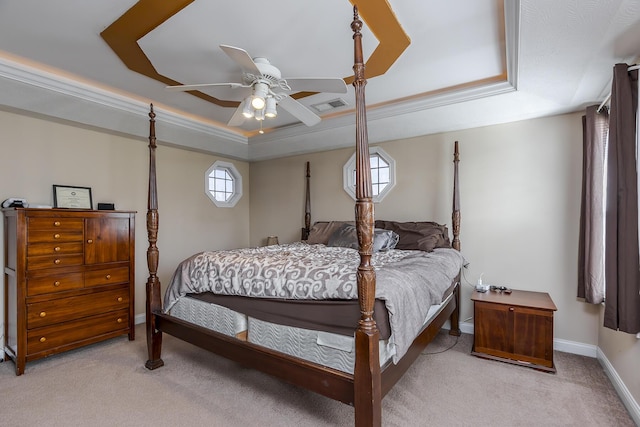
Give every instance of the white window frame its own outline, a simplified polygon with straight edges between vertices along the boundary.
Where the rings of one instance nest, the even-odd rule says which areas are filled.
[[[389,182],[380,193],[371,197],[374,203],[381,202],[393,188],[396,182],[395,163],[394,159],[380,147],[375,146],[369,148],[369,155],[376,155],[383,159],[389,166]],[[355,152],[343,167],[343,186],[345,191],[356,201],[355,180],[356,158]]]
[[[225,207],[229,208],[235,206],[242,196],[242,177],[240,173],[232,163],[221,161],[217,161],[205,172],[205,193],[217,207]],[[233,183],[233,188],[232,195],[226,200],[216,200],[213,189],[210,186],[211,175],[216,170],[224,170],[231,176]]]

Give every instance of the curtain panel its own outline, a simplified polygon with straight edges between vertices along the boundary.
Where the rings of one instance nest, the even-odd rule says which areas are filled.
[[[586,108],[586,115],[582,117],[583,127],[583,172],[579,242],[578,289],[577,296],[592,304],[600,304],[605,300],[604,264],[604,165],[609,123],[609,115],[606,109],[599,113],[598,106],[594,105]]]
[[[609,131],[609,140],[607,152],[607,190],[605,222],[605,270],[606,294],[604,326],[612,329],[634,334],[640,332],[640,268],[638,242],[638,207],[636,147],[636,113],[638,101],[638,70],[628,71],[628,64],[615,64],[614,69],[614,76],[612,84]]]

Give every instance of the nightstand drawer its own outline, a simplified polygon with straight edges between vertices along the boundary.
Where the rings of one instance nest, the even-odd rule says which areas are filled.
[[[49,293],[82,288],[84,286],[83,273],[79,272],[80,273],[71,273],[56,275],[49,275],[37,276],[27,279],[27,295],[32,296]]]
[[[27,336],[27,352],[29,355],[53,349],[85,340],[94,339],[99,336],[105,334],[118,331],[127,330],[129,323],[128,310],[126,309],[94,316],[51,326],[39,328],[28,331]]]
[[[56,299],[39,303],[27,304],[27,328],[31,329],[68,321],[116,310],[127,308],[129,305],[129,291],[128,287],[119,287],[118,289],[72,297]]]
[[[87,271],[85,274],[85,286],[87,287],[111,284],[124,283],[129,281],[129,267],[118,267],[116,268],[103,269],[94,271]]]

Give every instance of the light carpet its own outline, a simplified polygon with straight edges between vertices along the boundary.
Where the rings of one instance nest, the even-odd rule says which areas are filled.
[[[353,408],[249,369],[166,335],[163,350],[164,367],[151,371],[144,368],[146,353],[144,324],[136,328],[137,340],[132,342],[123,337],[27,364],[25,374],[16,378],[13,362],[0,363],[0,426],[246,426],[353,426]],[[555,351],[557,374],[550,374],[519,366],[477,358],[470,355],[472,336],[464,334],[457,340],[442,331],[424,353],[415,363],[383,401],[383,426],[635,426],[597,359]]]

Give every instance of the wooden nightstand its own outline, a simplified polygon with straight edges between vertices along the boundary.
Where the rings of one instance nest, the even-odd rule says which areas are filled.
[[[476,356],[534,368],[549,372],[556,372],[553,360],[553,319],[554,313],[557,309],[548,293],[512,290],[510,294],[493,291],[482,293],[474,291],[471,298],[474,302],[474,342],[472,354]]]

